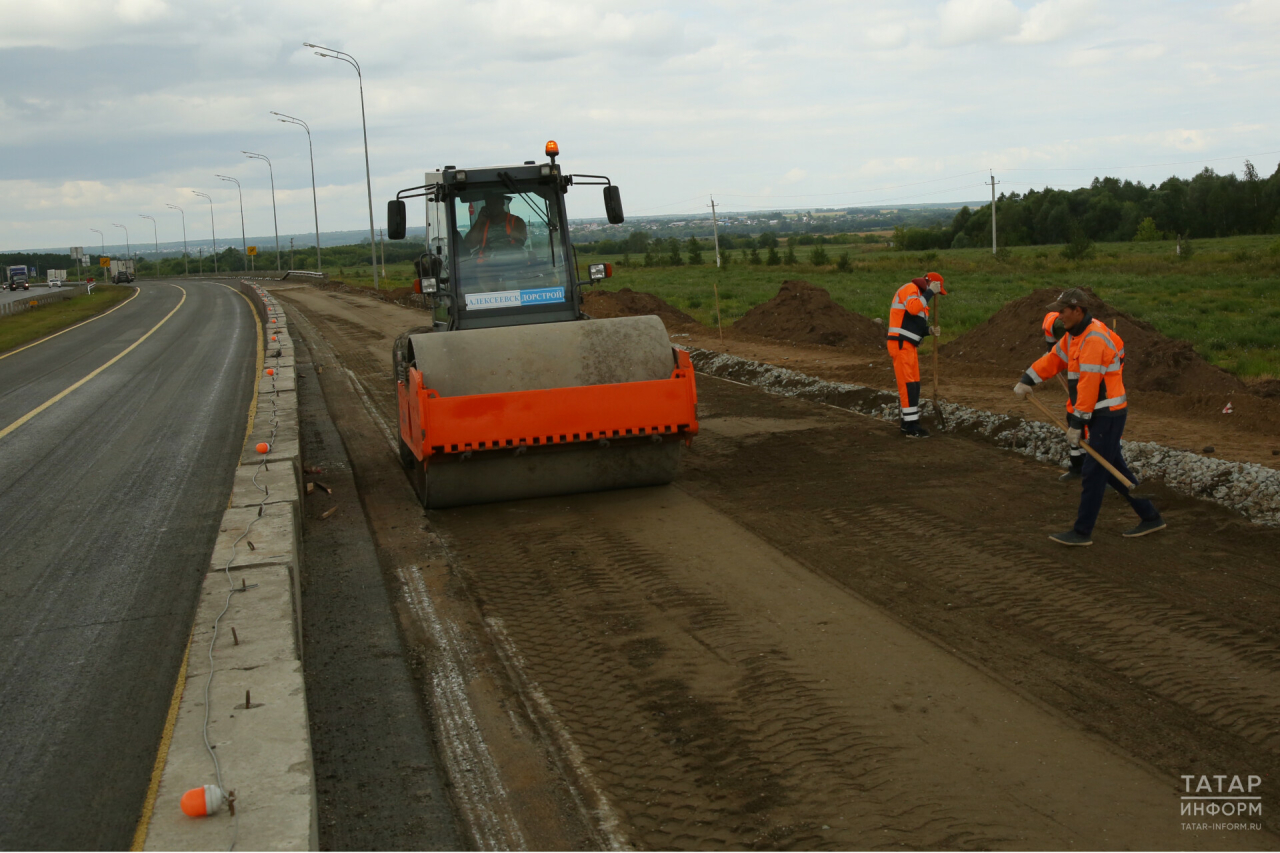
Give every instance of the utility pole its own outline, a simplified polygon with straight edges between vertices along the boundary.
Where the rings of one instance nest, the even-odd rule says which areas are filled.
[[[199,245],[198,250],[198,275],[202,277],[203,271],[203,247]],[[215,266],[216,264],[216,252],[215,254]]]
[[[992,173],[990,178],[991,190],[991,196],[992,240],[992,250],[993,256],[997,251],[997,231],[995,187],[997,183]]]
[[[717,269],[721,267],[721,260],[718,239],[718,222],[716,212],[715,204],[713,196],[709,196],[713,217],[713,236],[715,248],[716,260]]]
[[[158,230],[156,220],[152,216],[140,214],[140,217],[152,221],[153,225],[153,233],[155,242],[156,254],[156,263],[155,276],[159,278],[160,272],[160,252],[158,246]]]
[[[290,269],[292,270],[294,267],[294,238],[290,236]]]
[[[386,280],[385,259],[385,248],[384,229],[378,229],[378,234],[380,247],[381,257],[382,279]]]

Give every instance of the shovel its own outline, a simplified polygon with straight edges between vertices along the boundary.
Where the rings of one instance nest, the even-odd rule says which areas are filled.
[[[933,338],[932,354],[933,368],[933,398],[934,408],[944,431],[949,429],[943,412],[939,404],[938,381],[939,370],[938,365],[938,352],[940,336]],[[938,327],[940,333],[940,311],[941,293],[935,297],[933,324]]]
[[[1128,489],[1135,489],[1135,484],[1123,475],[1119,471],[1092,448],[1083,438],[1079,444],[1091,457]],[[1024,396],[1029,400],[1053,423],[1065,432],[1067,428],[1054,414],[1035,397],[1034,393],[1029,393]],[[1136,499],[1143,499],[1148,496],[1130,495]]]

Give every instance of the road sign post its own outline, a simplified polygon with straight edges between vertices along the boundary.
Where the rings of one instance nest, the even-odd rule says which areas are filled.
[[[258,253],[258,246],[248,246],[245,253],[249,256],[251,265],[251,272],[256,268],[256,256]]]

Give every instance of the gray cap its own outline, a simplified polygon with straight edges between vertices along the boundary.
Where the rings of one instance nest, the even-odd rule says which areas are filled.
[[[1053,309],[1060,309],[1066,307],[1086,307],[1089,302],[1093,301],[1085,291],[1079,288],[1072,288],[1063,291],[1055,302],[1049,304],[1047,307]]]

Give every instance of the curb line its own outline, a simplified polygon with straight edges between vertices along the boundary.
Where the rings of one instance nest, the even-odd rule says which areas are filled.
[[[318,814],[302,660],[301,625],[301,528],[302,476],[292,340],[282,307],[252,281],[238,281],[235,289],[251,304],[257,316],[258,342],[257,384],[243,451],[200,595],[186,661],[186,677],[149,824],[140,827],[143,850],[210,850],[235,846],[256,850],[318,850]],[[180,811],[179,800],[188,789],[217,782],[209,751],[216,750],[225,788],[236,795],[236,816],[225,810],[205,818],[189,818]],[[258,443],[269,443],[267,454],[256,452]],[[225,606],[215,640],[214,625]]]

